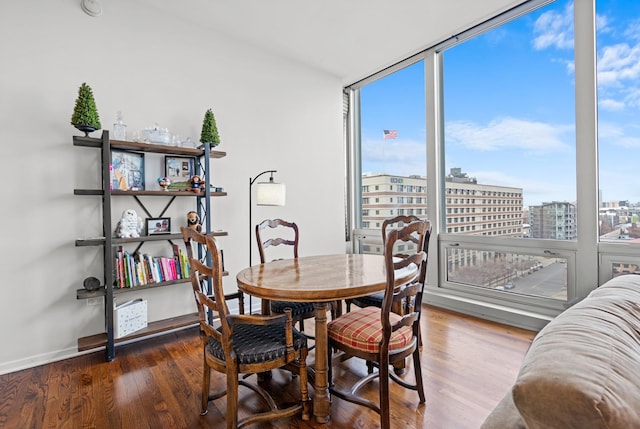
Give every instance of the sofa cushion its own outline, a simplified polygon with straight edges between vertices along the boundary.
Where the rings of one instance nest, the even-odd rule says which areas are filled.
[[[514,403],[530,429],[572,428],[579,429],[603,428],[612,429],[640,428],[640,275],[624,275],[611,280],[595,290],[585,299],[558,316],[538,333],[526,355],[512,391]]]

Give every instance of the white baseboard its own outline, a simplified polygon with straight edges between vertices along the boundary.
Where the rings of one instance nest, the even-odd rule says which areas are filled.
[[[0,375],[11,373],[59,361],[84,355],[106,349],[103,346],[98,348],[80,352],[74,347],[32,356],[26,358],[8,362],[0,363]],[[159,333],[154,335],[133,339],[129,341],[122,341],[118,343],[116,347],[130,343],[168,334],[177,331],[190,328],[192,326],[187,326]],[[261,304],[259,299],[252,299],[252,311],[258,314],[261,310]],[[231,313],[238,312],[237,303],[229,307]],[[248,300],[244,303],[248,305]]]
[[[77,347],[65,349],[51,352],[33,356],[26,358],[0,364],[0,375],[15,372],[66,359],[82,355],[88,353],[93,352],[94,350],[83,352],[78,352]]]
[[[553,319],[553,316],[526,311],[466,298],[443,292],[428,291],[425,287],[423,298],[424,303],[445,309],[473,316],[507,325],[535,331],[539,331],[549,322]]]

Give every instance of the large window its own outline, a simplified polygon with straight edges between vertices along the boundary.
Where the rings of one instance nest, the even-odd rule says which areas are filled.
[[[599,163],[599,227],[600,241],[610,248],[603,260],[603,279],[629,273],[639,273],[638,256],[629,254],[628,246],[640,243],[640,187],[636,186],[637,167],[640,160],[640,126],[638,122],[640,115],[640,2],[633,0],[598,0],[596,4],[597,20],[598,129]]]
[[[568,240],[576,240],[575,205],[576,196],[575,149],[575,102],[573,64],[573,2],[558,1],[548,6],[505,24],[443,51],[444,86],[443,90],[446,187],[446,207],[458,208],[472,215],[457,232],[467,234],[467,225],[476,225],[475,235],[522,237]],[[451,218],[446,218],[446,232],[456,233]]]
[[[361,154],[361,177],[362,203],[360,225],[368,225],[372,229],[380,229],[383,220],[396,215],[419,213],[426,215],[424,199],[426,186],[425,105],[425,91],[424,64],[422,60],[408,65],[393,73],[363,87],[360,92]],[[367,247],[368,251],[375,251],[376,247]]]
[[[446,206],[472,213],[470,224],[476,226],[475,235],[484,235],[569,240],[576,240],[575,205],[576,198],[574,81],[573,68],[573,8],[571,3],[563,0],[489,31],[444,51],[444,114],[446,186]],[[446,232],[452,232],[451,218],[447,218]]]
[[[374,228],[393,213],[423,213],[435,226],[430,252],[427,299],[457,308],[475,308],[476,314],[507,313],[494,307],[510,308],[521,318],[524,313],[541,315],[540,320],[558,313],[611,276],[639,271],[640,246],[630,245],[640,238],[640,189],[635,186],[636,145],[640,147],[640,126],[636,125],[640,107],[640,2],[632,0],[529,0],[485,23],[475,26],[416,55],[412,63],[386,70],[350,88],[360,108],[356,123],[361,134],[353,143],[359,145],[362,170],[357,171],[361,196],[355,203],[377,199],[378,207],[359,206],[359,213],[380,213],[376,218],[359,217],[353,225]],[[380,234],[362,230],[360,251],[380,251]],[[402,145],[406,129],[423,131],[415,145]],[[381,133],[385,128],[394,132],[391,136]],[[415,81],[404,80],[414,72]],[[387,120],[394,115],[405,120]],[[377,142],[368,136],[378,134]]]
[[[598,115],[599,165],[600,199],[600,216],[599,221],[601,240],[632,242],[640,238],[640,187],[636,186],[640,144],[640,124],[637,120],[640,116],[640,2],[633,0],[599,0],[596,4],[598,17],[597,25]]]
[[[444,162],[445,177],[442,183],[444,198],[443,233],[482,236],[489,238],[506,237],[522,239],[576,240],[575,103],[573,64],[573,8],[571,2],[559,1],[488,31],[442,51],[443,76]],[[529,295],[567,301],[567,280],[566,259],[532,254],[506,252],[498,242],[494,251],[479,250],[472,243],[456,242],[454,247],[446,247],[441,257],[446,258],[446,281],[455,284],[493,289],[507,293]]]

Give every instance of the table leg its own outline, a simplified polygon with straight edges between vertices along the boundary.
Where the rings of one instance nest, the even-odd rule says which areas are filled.
[[[328,422],[330,414],[330,399],[328,389],[328,347],[327,324],[327,312],[330,304],[321,302],[319,303],[314,303],[315,315],[315,368],[313,410],[317,422],[323,424]]]

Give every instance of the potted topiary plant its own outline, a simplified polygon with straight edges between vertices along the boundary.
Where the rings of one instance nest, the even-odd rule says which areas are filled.
[[[92,90],[86,83],[82,83],[79,90],[71,120],[71,124],[81,131],[85,132],[85,136],[96,130],[101,129],[101,125]]]
[[[204,144],[209,144],[213,147],[217,146],[220,142],[220,138],[218,132],[214,115],[211,109],[208,109],[205,114],[203,122],[201,135],[200,142]]]

